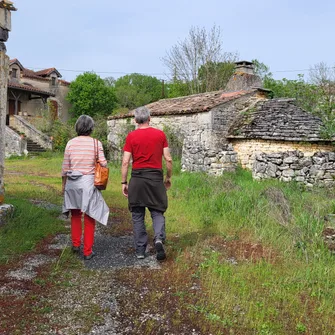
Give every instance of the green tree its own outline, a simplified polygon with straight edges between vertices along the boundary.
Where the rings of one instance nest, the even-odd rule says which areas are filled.
[[[219,90],[224,89],[228,82],[230,78],[233,74],[235,69],[235,64],[232,62],[206,62],[205,64],[201,65],[198,71],[198,76],[200,83],[202,92],[207,92]]]
[[[173,83],[176,81],[184,83],[188,85],[188,90],[189,94],[201,93],[215,89],[222,88],[225,81],[225,77],[221,79],[220,75],[227,73],[222,65],[235,62],[237,58],[237,54],[233,52],[225,52],[223,49],[223,44],[221,36],[221,28],[215,25],[208,32],[205,28],[193,27],[190,29],[189,34],[185,40],[177,42],[166,54],[162,59],[164,64],[170,71]]]
[[[272,73],[270,72],[270,68],[265,64],[256,59],[253,59],[252,62],[254,67],[254,71],[256,75],[257,75],[263,80],[267,78],[272,78]]]
[[[263,81],[264,88],[270,89],[274,98],[283,98],[283,97],[296,99],[297,105],[307,111],[317,114],[318,106],[320,102],[320,94],[319,90],[317,86],[306,81],[305,80],[303,75],[298,75],[298,79],[294,80],[289,80],[285,78],[280,80],[276,80],[269,76],[266,76]]]
[[[76,118],[83,114],[89,115],[93,117],[101,115],[106,116],[112,114],[113,110],[116,105],[116,97],[113,88],[106,85],[105,81],[96,74],[90,72],[86,72],[80,75],[71,83],[67,99],[72,105],[70,111],[72,116]]]
[[[163,84],[158,78],[151,76],[134,73],[132,74],[123,76],[117,79],[113,84],[119,107],[124,108],[132,109],[141,106],[145,105],[158,100],[162,97],[162,90]]]
[[[167,94],[169,98],[173,98],[190,95],[189,87],[188,84],[183,82],[179,80],[175,80],[171,82],[166,84],[166,86]]]
[[[335,68],[327,66],[325,63],[319,63],[313,66],[309,72],[309,81],[305,80],[304,75],[299,74],[297,79],[291,80],[284,78],[280,80],[275,80],[270,72],[268,67],[262,63],[257,61],[256,66],[256,72],[259,71],[259,74],[263,74],[263,82],[264,88],[271,89],[273,98],[279,98],[284,97],[296,99],[296,104],[303,109],[312,113],[320,117],[323,122],[324,126],[322,130],[322,135],[326,138],[331,138],[335,136]]]

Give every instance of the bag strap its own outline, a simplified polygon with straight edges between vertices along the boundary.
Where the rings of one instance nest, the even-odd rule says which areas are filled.
[[[95,158],[96,162],[99,162],[98,149],[98,141],[97,139],[93,139],[94,143],[94,150]]]

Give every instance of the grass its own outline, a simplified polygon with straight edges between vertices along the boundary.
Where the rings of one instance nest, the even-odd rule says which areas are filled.
[[[34,249],[39,242],[50,235],[60,232],[64,230],[62,223],[57,217],[59,215],[59,211],[51,210],[45,210],[41,208],[38,208],[28,201],[26,200],[9,197],[5,200],[14,206],[15,210],[14,214],[10,222],[0,229],[0,263],[6,263],[10,260],[17,257],[21,254],[28,252]]]
[[[180,173],[180,165],[176,164],[169,197],[169,208],[166,214],[168,239],[167,248],[170,260],[163,270],[154,274],[140,271],[132,274],[127,270],[118,274],[123,282],[141,287],[145,281],[154,292],[136,303],[133,311],[129,305],[124,312],[130,315],[159,299],[173,299],[173,305],[166,303],[171,315],[171,323],[178,328],[188,318],[202,333],[223,334],[230,332],[234,334],[335,334],[334,306],[335,292],[335,260],[324,244],[322,236],[325,215],[335,212],[335,192],[331,189],[315,188],[311,190],[297,184],[274,181],[255,182],[248,171],[240,169],[235,173],[226,173],[222,176],[215,177],[200,173]],[[16,255],[29,251],[42,239],[63,229],[57,220],[55,212],[42,210],[31,204],[30,199],[44,200],[58,205],[62,203],[60,174],[62,155],[50,155],[26,159],[6,160],[6,202],[13,204],[16,208],[14,216],[10,223],[0,229],[0,261],[7,261]],[[107,190],[103,192],[106,202],[113,208],[126,209],[127,203],[121,192],[119,166],[110,165],[110,182]],[[140,323],[144,334],[159,327],[152,320]],[[66,264],[60,263],[58,271],[62,271]],[[191,291],[192,285],[200,288]]]

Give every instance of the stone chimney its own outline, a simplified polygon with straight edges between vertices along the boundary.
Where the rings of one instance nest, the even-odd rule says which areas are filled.
[[[225,89],[225,91],[234,91],[249,90],[253,88],[262,88],[262,81],[260,77],[254,73],[254,66],[252,62],[246,61],[239,61],[235,63],[235,71],[233,75],[229,80]]]

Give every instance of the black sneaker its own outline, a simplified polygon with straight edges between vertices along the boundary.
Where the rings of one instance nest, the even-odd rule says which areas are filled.
[[[158,261],[162,261],[166,259],[166,255],[165,250],[163,244],[161,240],[156,240],[155,244],[156,254],[156,258]]]
[[[92,251],[92,253],[90,255],[84,256],[84,260],[91,260],[95,255],[96,257],[96,253]]]
[[[75,253],[79,253],[80,251],[80,247],[72,246],[72,252]]]
[[[143,251],[144,252],[140,251],[142,252],[136,252],[136,258],[139,259],[144,259],[145,257],[145,252]]]

